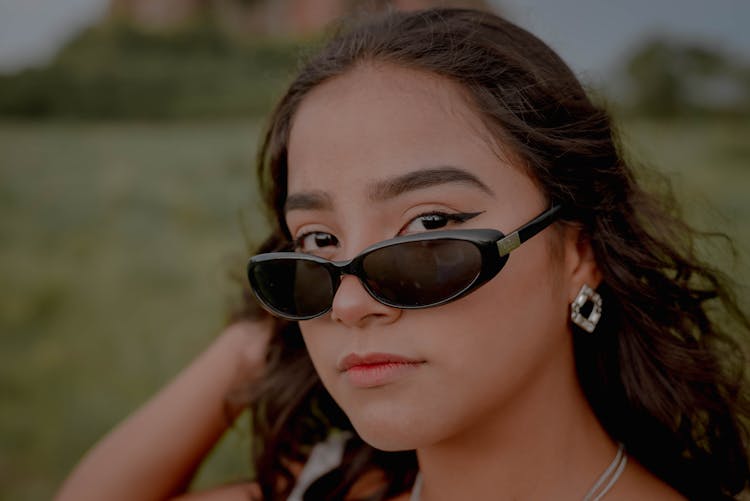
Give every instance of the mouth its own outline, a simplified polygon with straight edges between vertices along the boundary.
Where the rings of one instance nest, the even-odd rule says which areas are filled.
[[[339,372],[344,374],[353,386],[361,388],[369,388],[381,386],[397,381],[420,367],[426,361],[417,359],[413,359],[393,354],[377,353],[362,355],[350,354],[343,358],[337,365]]]

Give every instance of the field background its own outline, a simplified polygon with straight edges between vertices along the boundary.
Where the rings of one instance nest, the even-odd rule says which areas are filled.
[[[0,393],[4,396],[0,422],[0,499],[46,499],[88,447],[191,360],[219,332],[237,288],[228,277],[230,270],[241,270],[249,241],[257,240],[263,233],[251,160],[259,128],[255,121],[219,121],[194,123],[5,122],[0,124],[0,351]],[[724,120],[691,123],[632,120],[621,125],[632,155],[668,174],[690,218],[704,228],[722,230],[734,238],[741,255],[736,263],[723,253],[720,265],[747,284],[749,280],[750,216],[750,125]],[[198,477],[198,486],[239,478],[249,473],[247,430],[241,426],[232,431]],[[750,297],[745,289],[741,299],[746,305]]]
[[[250,162],[258,129],[253,121],[190,124],[92,123],[0,123],[0,318],[1,342],[0,387],[3,403],[0,415],[0,499],[46,499],[91,443],[158,388],[210,342],[220,330],[236,289],[228,273],[241,270],[246,257],[245,228],[254,228],[256,235],[262,232]],[[220,463],[216,468],[224,476],[248,475],[247,448],[239,432],[235,432],[233,464]]]

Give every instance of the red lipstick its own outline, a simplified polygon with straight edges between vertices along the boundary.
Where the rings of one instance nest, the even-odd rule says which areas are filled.
[[[371,353],[363,355],[351,354],[343,358],[337,365],[338,370],[346,375],[350,383],[354,386],[362,388],[368,388],[380,386],[396,381],[419,367],[424,361],[387,353]]]

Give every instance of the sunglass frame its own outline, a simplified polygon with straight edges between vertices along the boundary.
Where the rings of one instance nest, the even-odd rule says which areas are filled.
[[[253,293],[264,308],[274,315],[293,321],[308,320],[324,315],[331,310],[334,296],[344,275],[352,275],[357,277],[369,295],[382,304],[399,309],[420,309],[438,306],[454,301],[470,293],[497,275],[507,262],[511,251],[552,223],[561,206],[555,205],[532,220],[507,235],[496,229],[473,229],[439,230],[400,236],[373,244],[351,259],[340,261],[333,261],[314,255],[296,252],[274,252],[259,254],[250,259],[247,266],[247,274]],[[421,305],[404,305],[395,303],[379,296],[368,286],[362,263],[366,256],[378,250],[407,243],[436,240],[458,240],[471,243],[479,249],[481,257],[481,265],[479,273],[466,287],[447,298],[433,303]],[[321,264],[331,277],[332,289],[331,303],[326,310],[310,315],[291,315],[276,308],[258,292],[259,286],[255,283],[253,271],[254,267],[265,262],[280,260],[306,261]]]

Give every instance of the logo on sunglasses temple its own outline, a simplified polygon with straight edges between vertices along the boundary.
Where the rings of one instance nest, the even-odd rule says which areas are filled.
[[[499,240],[497,243],[498,250],[501,256],[506,255],[517,248],[521,246],[521,238],[517,230],[509,235]]]

